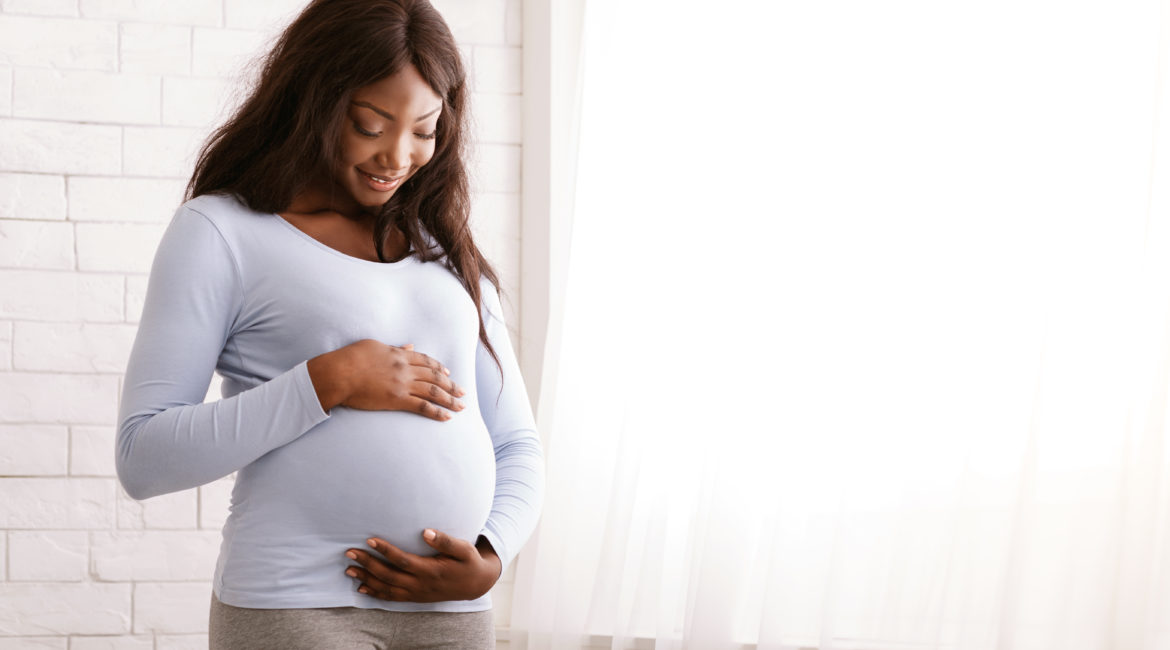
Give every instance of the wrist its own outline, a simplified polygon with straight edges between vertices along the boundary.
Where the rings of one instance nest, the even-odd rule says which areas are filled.
[[[485,536],[481,535],[477,539],[475,546],[479,553],[491,569],[490,574],[490,583],[484,591],[484,594],[491,589],[499,579],[502,573],[502,562]]]
[[[343,404],[348,395],[348,387],[345,380],[348,374],[344,372],[344,361],[341,357],[342,350],[336,350],[318,356],[308,360],[307,367],[308,371],[322,408],[327,413],[335,406]]]

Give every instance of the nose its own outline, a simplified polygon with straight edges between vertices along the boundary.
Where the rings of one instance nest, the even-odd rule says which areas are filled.
[[[376,157],[377,163],[381,166],[382,170],[390,172],[396,176],[407,172],[411,168],[414,144],[411,139],[413,136],[409,129],[398,137],[387,139],[387,145],[381,149]]]

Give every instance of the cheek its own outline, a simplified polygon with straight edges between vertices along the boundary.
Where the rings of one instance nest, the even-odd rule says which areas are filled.
[[[416,166],[420,167],[428,163],[434,156],[436,147],[433,143],[430,142],[424,143],[416,149],[414,157]]]
[[[362,161],[370,157],[371,153],[370,145],[366,142],[350,138],[348,138],[342,143],[341,152],[341,157],[343,162],[351,165]]]

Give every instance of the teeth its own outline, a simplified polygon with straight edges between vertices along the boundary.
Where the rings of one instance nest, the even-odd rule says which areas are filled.
[[[388,184],[392,182],[394,182],[390,179],[386,179],[379,177],[371,175],[367,173],[366,175],[375,180],[384,183]]]

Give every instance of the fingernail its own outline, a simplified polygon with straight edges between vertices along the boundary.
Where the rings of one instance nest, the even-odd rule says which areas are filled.
[[[424,537],[429,540],[433,540],[435,536],[435,531],[434,531],[430,529],[426,529],[424,532]]]
[[[450,371],[448,368],[444,367],[443,370],[445,374],[450,375]]]
[[[351,569],[346,571],[346,574],[351,577],[357,577],[357,572]]]
[[[456,402],[456,407],[461,410],[464,408],[464,404],[461,402]]]
[[[354,560],[357,560],[357,555],[354,551],[350,551],[346,553],[347,557]]]
[[[359,587],[358,591],[361,593],[366,594],[368,594],[368,590],[364,587]]]
[[[375,540],[371,539],[368,539],[367,542],[368,545],[376,549],[376,544]]]

